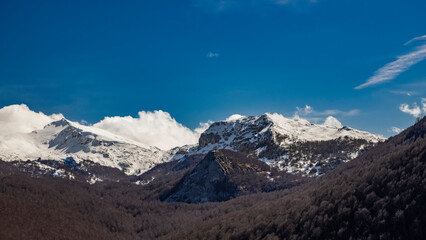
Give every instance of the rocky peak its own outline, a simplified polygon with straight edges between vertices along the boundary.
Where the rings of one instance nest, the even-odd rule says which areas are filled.
[[[57,121],[52,122],[49,124],[45,126],[45,128],[48,127],[52,126],[55,127],[60,127],[71,126],[71,124],[67,119],[63,118]]]
[[[312,124],[307,120],[299,118],[285,118],[283,115],[267,113],[259,116],[242,117],[214,123],[200,136],[198,149],[198,153],[206,153],[212,150],[227,149],[244,153],[248,156],[256,157],[275,167],[290,172],[301,173],[307,175],[320,175],[337,166],[354,158],[367,149],[383,139],[370,133],[347,127],[339,127],[317,124]]]

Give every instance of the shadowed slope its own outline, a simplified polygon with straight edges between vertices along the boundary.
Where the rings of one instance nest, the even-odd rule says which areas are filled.
[[[210,239],[222,238],[227,239],[344,239],[350,238],[375,239],[424,239],[426,235],[425,229],[426,219],[426,117],[420,122],[398,135],[379,145],[353,161],[323,177],[316,183],[309,187],[280,199],[267,202],[251,208],[229,214],[195,226],[190,230],[172,236],[169,238]]]
[[[249,158],[243,154],[227,150],[210,151],[203,160],[191,171],[187,173],[168,195],[164,197],[165,201],[172,202],[183,202],[194,203],[218,201],[225,201],[238,196],[251,193],[266,192],[294,187],[308,181],[309,179],[281,171],[271,167],[265,163],[254,158]]]

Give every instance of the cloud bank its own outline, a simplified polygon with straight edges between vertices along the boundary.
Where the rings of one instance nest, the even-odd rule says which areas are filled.
[[[117,116],[113,117],[107,117],[95,124],[93,126],[113,133],[151,146],[155,146],[161,149],[166,150],[171,148],[188,144],[196,144],[200,135],[209,125],[208,123],[201,124],[199,128],[192,130],[184,126],[171,117],[169,113],[159,110],[154,112],[146,111],[142,111],[138,113],[138,117],[134,118],[130,116],[121,117]]]
[[[155,146],[161,149],[167,150],[174,147],[197,143],[200,135],[203,132],[211,125],[210,121],[206,123],[200,123],[199,127],[193,130],[186,127],[179,123],[166,112],[160,110],[155,112],[143,111],[139,112],[138,117],[134,118],[130,116],[122,117],[106,117],[101,121],[91,126],[99,128],[123,137],[137,141],[150,146]],[[41,129],[48,124],[54,121],[64,118],[63,114],[57,114],[47,115],[41,112],[35,112],[29,109],[24,103],[20,105],[12,105],[4,107],[0,109],[0,145],[5,137],[19,140],[19,134],[24,133],[29,133],[35,130]]]
[[[4,107],[0,109],[0,136],[5,136],[14,134],[19,133],[27,133],[31,132],[35,130],[42,129],[46,125],[53,121],[59,120],[63,118],[63,114],[53,114],[49,116],[43,113],[39,112],[38,113],[30,110],[27,105],[23,104],[19,105],[12,105]]]
[[[425,59],[426,57],[426,44],[422,44],[409,53],[398,57],[395,61],[389,63],[384,66],[376,71],[373,76],[372,76],[364,83],[354,88],[356,89],[360,89],[381,83],[389,81],[394,79],[402,73],[408,70],[412,66]],[[426,40],[426,35],[414,38],[409,41],[404,45],[406,45],[414,41]]]

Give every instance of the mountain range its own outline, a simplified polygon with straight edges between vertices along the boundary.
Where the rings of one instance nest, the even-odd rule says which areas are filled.
[[[396,136],[376,143],[353,159],[330,170],[319,176],[283,170],[257,157],[252,149],[239,152],[227,149],[210,149],[206,155],[203,148],[221,143],[216,136],[207,145],[187,147],[175,152],[179,159],[164,162],[139,175],[125,174],[121,168],[103,166],[87,160],[79,161],[68,155],[58,166],[59,161],[41,159],[22,162],[0,161],[0,239],[7,239],[424,239],[426,235],[424,227],[426,223],[426,117]],[[37,174],[35,162],[49,165],[74,174],[75,178],[58,177],[47,174]],[[88,185],[86,176],[93,171],[106,179],[99,181]],[[216,123],[221,126],[236,124],[235,120]],[[268,117],[260,116],[252,119],[264,119]],[[335,128],[334,132],[342,132],[341,128]]]
[[[175,161],[181,162],[192,156],[204,156],[212,150],[230,150],[238,152],[250,158],[255,158],[280,171],[305,176],[319,176],[352,159],[384,139],[371,133],[361,131],[348,127],[310,123],[306,120],[298,118],[286,118],[278,114],[264,114],[259,116],[244,117],[240,116],[223,121],[212,123],[208,129],[201,134],[198,144],[179,147],[168,150],[164,150],[138,142],[93,126],[86,126],[63,118],[49,123],[42,128],[26,133],[19,133],[7,135],[0,139],[0,159],[24,167],[31,164],[31,169],[37,169],[37,174],[49,174],[60,177],[75,178],[73,173],[62,167],[70,159],[77,164],[96,165],[117,169],[130,176],[139,176],[158,165]],[[91,177],[89,181],[102,180],[98,177]]]

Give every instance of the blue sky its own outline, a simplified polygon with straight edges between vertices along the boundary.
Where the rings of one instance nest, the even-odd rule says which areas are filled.
[[[232,0],[131,1],[1,1],[0,6],[0,106],[25,103],[33,110],[48,114],[61,113],[71,120],[95,123],[107,116],[138,116],[139,111],[164,110],[185,126],[196,128],[200,122],[222,120],[232,114],[255,115],[274,111],[291,118],[298,108],[310,106],[315,110],[304,116],[312,121],[320,121],[328,115],[333,115],[346,125],[386,136],[392,136],[391,127],[406,128],[414,123],[414,115],[402,112],[399,108],[411,111],[417,107],[422,111],[422,98],[426,97],[426,62],[418,53],[416,62],[405,67],[396,66],[400,71],[384,80],[374,74],[380,69],[404,56],[417,51],[426,41],[420,38],[407,44],[411,39],[426,35],[426,2],[421,0],[394,1],[338,0],[256,0],[250,1]],[[379,83],[354,89],[372,79],[379,79]],[[383,71],[395,71],[392,67]]]

